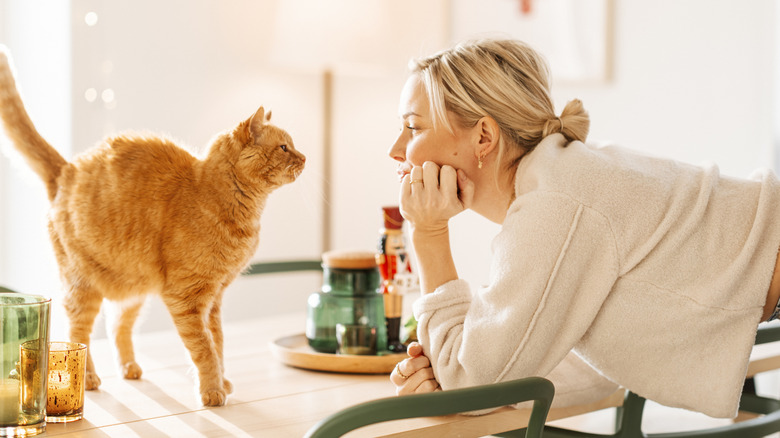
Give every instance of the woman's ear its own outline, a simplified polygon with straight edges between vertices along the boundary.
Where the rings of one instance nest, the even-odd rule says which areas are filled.
[[[485,116],[478,121],[474,128],[474,132],[477,143],[475,150],[475,154],[478,159],[484,158],[497,148],[500,135],[500,129],[497,122],[491,117]]]

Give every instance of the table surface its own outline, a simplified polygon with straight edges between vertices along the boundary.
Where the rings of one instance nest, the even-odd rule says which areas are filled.
[[[93,342],[93,356],[102,384],[98,391],[87,391],[84,419],[69,424],[48,424],[45,436],[85,437],[299,437],[320,420],[341,409],[364,401],[395,395],[387,375],[362,375],[321,372],[296,368],[283,364],[271,354],[270,342],[280,337],[303,332],[305,320],[302,312],[259,319],[227,323],[224,329],[227,376],[236,387],[224,407],[202,407],[196,393],[194,368],[178,335],[173,331],[136,335],[136,359],[145,372],[140,380],[125,380],[119,376],[113,363],[113,351],[106,339]],[[447,436],[456,429],[459,436],[483,436],[503,430],[524,427],[530,412],[506,408],[486,416],[476,417],[459,415],[388,422],[363,428],[346,435],[350,437],[405,436]],[[559,419],[621,404],[623,393],[619,391],[606,399],[586,406],[551,410],[548,420]],[[778,366],[777,348],[754,361],[763,367]]]

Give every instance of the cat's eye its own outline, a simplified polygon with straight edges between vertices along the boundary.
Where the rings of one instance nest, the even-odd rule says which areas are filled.
[[[288,146],[286,144],[282,144],[281,146],[280,144],[280,148],[284,151],[287,152],[288,150]]]

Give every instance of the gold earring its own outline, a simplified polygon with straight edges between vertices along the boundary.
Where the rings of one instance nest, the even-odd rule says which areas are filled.
[[[478,155],[478,168],[481,169],[483,165],[482,156],[481,154],[479,157]]]

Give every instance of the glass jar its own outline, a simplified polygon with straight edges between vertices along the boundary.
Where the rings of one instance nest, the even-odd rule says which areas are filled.
[[[353,325],[363,325],[376,328],[377,338],[377,351],[381,352],[387,350],[387,340],[383,298],[380,292],[381,279],[373,252],[331,251],[323,255],[323,281],[321,290],[312,294],[308,299],[306,333],[309,344],[315,351],[334,354],[337,350],[336,324]]]

